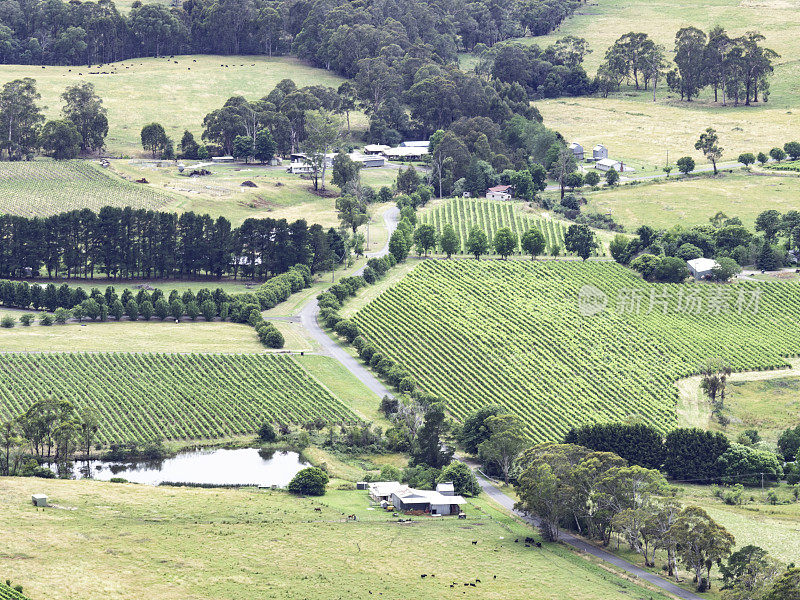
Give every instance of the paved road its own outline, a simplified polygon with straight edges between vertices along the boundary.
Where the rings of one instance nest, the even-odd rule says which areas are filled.
[[[320,326],[317,319],[319,311],[317,299],[313,298],[300,310],[300,320],[303,326],[320,345],[322,353],[332,356],[341,363],[367,387],[379,397],[393,396],[389,389],[355,358],[345,351],[337,342],[330,338]],[[395,206],[385,211],[383,216],[387,227],[387,243],[381,250],[367,254],[370,257],[380,257],[388,254],[388,240],[398,225],[400,212]],[[362,269],[355,274],[360,274]]]
[[[701,596],[680,587],[668,580],[645,570],[638,566],[603,549],[589,543],[563,530],[560,534],[560,541],[581,552],[587,553],[613,565],[619,569],[633,576],[643,580],[679,598],[686,600],[703,600]],[[534,527],[538,527],[539,521],[535,518],[514,509],[514,500],[508,496],[481,475],[477,474],[478,481],[484,491],[490,498]]]

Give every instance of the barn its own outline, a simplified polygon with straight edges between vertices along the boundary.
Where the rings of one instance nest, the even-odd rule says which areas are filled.
[[[584,148],[578,143],[574,142],[569,145],[569,149],[573,152],[574,157],[576,161],[581,162],[584,160]]]

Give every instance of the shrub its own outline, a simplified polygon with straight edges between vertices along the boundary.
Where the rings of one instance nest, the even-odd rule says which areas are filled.
[[[456,495],[471,496],[479,496],[481,489],[473,472],[465,463],[456,461],[444,468],[441,474],[438,478],[438,482],[453,482]]]
[[[35,315],[28,313],[21,315],[19,319],[22,325],[25,326],[30,326],[34,320],[35,319]]]
[[[54,320],[52,316],[46,313],[44,313],[39,317],[39,321],[40,325],[45,326],[50,326],[53,324]]]
[[[7,328],[13,328],[15,325],[15,320],[12,316],[8,315],[5,315],[0,322],[0,327]]]
[[[323,470],[316,467],[309,467],[303,469],[297,473],[288,485],[288,491],[295,494],[317,496],[321,496],[325,494],[327,484],[329,480],[328,476]]]
[[[261,426],[258,431],[258,436],[260,441],[271,443],[277,441],[277,434],[273,426],[270,422],[264,422]]]

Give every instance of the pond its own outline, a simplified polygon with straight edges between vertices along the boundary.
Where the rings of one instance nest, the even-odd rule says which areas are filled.
[[[216,485],[231,485],[242,484],[266,486],[286,486],[297,472],[309,465],[296,452],[247,449],[221,449],[188,451],[160,461],[127,462],[87,461],[73,463],[73,474],[74,478],[90,478],[103,481],[107,481],[114,477],[123,478],[131,482],[154,485],[164,482]]]

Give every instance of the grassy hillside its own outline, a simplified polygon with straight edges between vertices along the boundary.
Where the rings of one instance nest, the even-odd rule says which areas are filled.
[[[80,408],[91,407],[98,412],[100,424],[99,438],[104,442],[219,438],[242,434],[253,434],[264,421],[283,423],[301,423],[318,417],[328,422],[356,421],[357,417],[294,360],[289,355],[66,354],[4,354],[0,365],[0,413],[3,419],[19,415],[34,401],[53,396],[70,400]]]
[[[588,205],[584,210],[611,214],[630,231],[643,224],[658,228],[669,228],[677,224],[687,226],[708,224],[710,219],[720,210],[730,217],[739,217],[746,226],[752,228],[758,213],[771,208],[783,213],[796,207],[796,199],[800,193],[800,178],[790,177],[751,175],[736,172],[717,178],[706,177],[683,179],[673,177],[668,181],[632,186],[624,186],[585,193]]]
[[[141,153],[140,131],[143,126],[154,121],[162,123],[168,134],[177,144],[185,128],[200,137],[204,115],[221,106],[230,96],[241,95],[251,99],[265,97],[281,79],[292,78],[298,86],[313,85],[337,86],[343,80],[329,72],[311,67],[294,58],[284,57],[187,55],[167,59],[144,58],[125,61],[88,69],[84,66],[69,67],[52,66],[0,65],[0,83],[23,77],[35,77],[48,117],[57,117],[62,107],[60,95],[68,85],[86,81],[93,83],[108,110],[109,134],[106,141],[109,152],[136,155]]]
[[[550,36],[521,40],[545,46],[564,35],[574,35],[586,38],[592,50],[584,63],[591,76],[603,60],[606,50],[619,36],[630,31],[644,32],[663,45],[671,59],[675,33],[682,27],[693,25],[706,31],[717,24],[723,26],[734,36],[756,29],[766,36],[765,44],[780,54],[771,84],[771,95],[767,104],[752,107],[724,108],[711,104],[712,94],[707,90],[698,101],[687,104],[661,90],[658,101],[653,103],[651,94],[626,89],[608,99],[586,98],[546,100],[536,103],[548,125],[560,131],[568,140],[577,140],[587,148],[602,142],[609,147],[611,156],[645,169],[663,166],[668,150],[671,161],[688,154],[702,158],[692,147],[700,131],[710,126],[718,130],[726,158],[735,159],[740,152],[763,150],[800,137],[800,126],[792,114],[799,108],[797,91],[800,79],[797,57],[800,44],[800,13],[795,2],[784,0],[599,0],[583,7]]]
[[[354,316],[363,334],[378,350],[411,372],[419,386],[444,398],[451,413],[460,419],[484,404],[499,403],[524,421],[529,435],[539,441],[559,439],[570,427],[585,423],[627,419],[635,415],[664,430],[676,425],[676,379],[690,375],[709,357],[723,357],[736,370],[765,369],[787,364],[782,357],[800,352],[800,333],[794,305],[800,300],[800,288],[779,283],[765,284],[744,283],[728,286],[647,284],[632,272],[612,262],[428,260]],[[606,311],[587,316],[585,299],[593,294],[606,299]],[[698,295],[697,313],[680,306],[691,292]],[[761,290],[757,309],[747,306],[755,289]],[[742,313],[737,312],[738,292],[742,292]]]
[[[466,505],[467,522],[449,518],[415,520],[413,524],[400,524],[388,513],[370,510],[366,492],[332,491],[321,499],[299,498],[280,492],[249,490],[204,490],[111,484],[87,481],[52,481],[0,478],[0,527],[5,532],[4,553],[19,559],[3,562],[8,576],[22,584],[33,599],[130,600],[146,589],[148,595],[165,600],[223,599],[333,599],[414,598],[426,600],[523,598],[533,593],[541,600],[618,600],[621,596],[633,600],[665,600],[664,596],[623,580],[556,545],[528,549],[513,540],[532,534],[531,530],[497,511],[481,499]],[[30,505],[31,493],[47,493],[50,502],[73,510],[48,509],[38,513]],[[344,520],[347,514],[357,514],[358,522]]]

